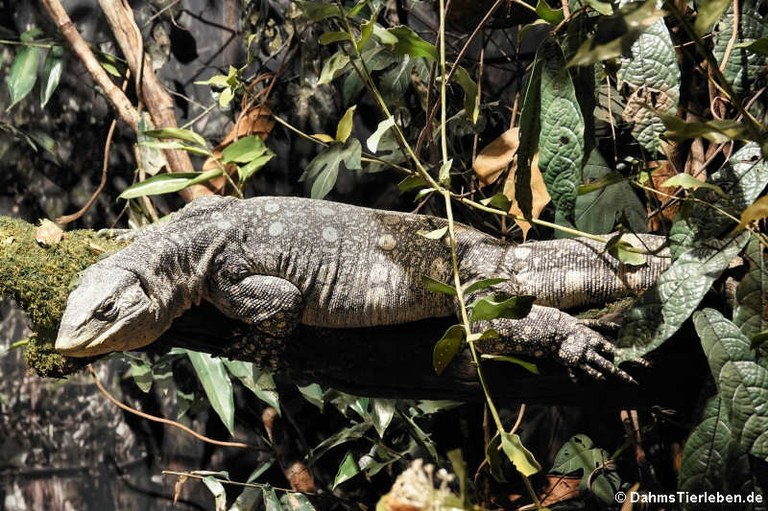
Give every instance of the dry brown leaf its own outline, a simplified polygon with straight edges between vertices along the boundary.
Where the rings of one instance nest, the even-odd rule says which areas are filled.
[[[482,185],[486,186],[495,182],[506,168],[513,160],[517,152],[519,145],[519,127],[513,127],[506,131],[482,149],[473,163],[473,169]]]
[[[531,175],[530,186],[531,184],[532,205],[531,217],[535,219],[538,219],[542,211],[551,200],[545,185],[542,174],[538,166],[538,152],[533,155],[530,168]],[[516,199],[515,182],[515,177],[517,166],[515,165],[510,171],[504,186],[503,193],[510,200],[511,204],[510,212],[516,215],[523,216],[523,212],[520,208]],[[514,220],[522,231],[524,241],[528,232],[532,226],[529,222]]]
[[[649,168],[652,168],[651,179],[652,187],[665,195],[655,195],[649,203],[649,208],[654,208],[659,207],[659,212],[653,215],[649,219],[649,228],[652,232],[660,230],[663,223],[662,218],[668,222],[673,221],[679,210],[680,206],[680,202],[671,203],[672,199],[666,196],[676,194],[677,187],[663,187],[660,185],[677,173],[670,161],[662,160],[661,161],[649,162]],[[702,180],[703,175],[696,178]]]
[[[188,478],[185,474],[178,477],[174,486],[173,505],[176,505],[181,494],[184,485]]]
[[[202,167],[202,172],[218,168],[222,152],[228,145],[241,138],[252,135],[258,135],[262,140],[266,140],[274,127],[275,122],[272,111],[266,106],[257,105],[246,109],[240,114],[235,124],[212,152],[212,156],[205,161]],[[224,176],[210,180],[209,185],[214,191],[219,192],[226,186],[227,182]],[[225,165],[225,170],[230,176],[236,173],[238,168],[233,164]]]
[[[49,247],[57,244],[63,239],[64,232],[59,225],[47,219],[40,220],[40,225],[35,228],[34,237],[38,244],[44,247]]]
[[[557,475],[547,475],[547,486],[542,496],[541,504],[544,506],[550,506],[559,502],[572,499],[579,496],[579,486],[581,479],[580,477],[573,477]]]

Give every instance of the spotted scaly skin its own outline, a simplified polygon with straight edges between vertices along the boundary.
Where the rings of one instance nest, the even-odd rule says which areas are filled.
[[[452,281],[451,256],[447,240],[431,240],[419,234],[444,227],[447,221],[434,217],[369,209],[332,202],[286,197],[263,197],[244,200],[208,196],[194,201],[161,224],[141,232],[130,246],[88,268],[68,300],[55,348],[69,356],[88,356],[138,348],[154,342],[184,311],[206,299],[226,315],[244,323],[243,330],[234,335],[224,352],[233,358],[250,359],[278,370],[285,340],[299,323],[318,327],[349,328],[399,324],[456,313],[456,302],[449,296],[428,291],[421,282],[424,274],[441,281]],[[628,381],[632,378],[612,364],[613,345],[560,309],[595,304],[645,290],[667,266],[667,255],[649,256],[647,265],[629,269],[604,253],[602,244],[580,238],[510,245],[459,223],[456,227],[460,279],[466,284],[494,276],[510,279],[467,298],[471,301],[489,293],[530,294],[538,298],[529,315],[519,320],[502,319],[472,323],[477,333],[493,327],[501,337],[479,343],[484,353],[550,356],[572,369],[577,368],[598,379],[610,373]],[[635,240],[637,245],[656,250],[663,238],[647,235]]]

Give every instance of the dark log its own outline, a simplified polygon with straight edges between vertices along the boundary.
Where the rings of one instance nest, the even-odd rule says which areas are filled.
[[[435,342],[456,319],[437,318],[402,325],[349,329],[328,329],[300,326],[288,341],[284,358],[285,376],[298,383],[317,383],[355,394],[376,397],[416,399],[448,399],[462,401],[480,401],[484,399],[475,367],[466,348],[438,377],[432,366],[432,354]],[[574,384],[563,367],[546,360],[536,362],[542,374],[534,375],[512,363],[487,361],[482,364],[492,396],[501,402],[533,402],[541,404],[578,405],[601,403],[606,406],[626,408],[660,406],[686,409],[692,406],[709,374],[705,357],[690,335],[672,340],[651,355],[651,367],[630,366],[628,370],[640,385],[629,385],[616,380],[598,382],[583,378]],[[212,306],[205,303],[181,317],[153,348],[163,350],[176,345],[219,355],[223,351],[222,343],[240,324],[222,314]]]

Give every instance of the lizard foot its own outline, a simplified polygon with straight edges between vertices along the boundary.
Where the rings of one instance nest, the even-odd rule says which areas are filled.
[[[573,369],[577,368],[582,372],[597,380],[605,380],[608,374],[628,383],[637,384],[635,380],[627,373],[615,365],[611,360],[617,353],[616,347],[594,331],[582,325],[578,325],[562,343],[555,354],[556,358],[568,368],[573,377]]]

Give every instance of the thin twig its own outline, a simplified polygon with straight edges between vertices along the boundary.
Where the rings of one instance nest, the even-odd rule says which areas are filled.
[[[120,401],[116,398],[103,386],[91,364],[88,364],[87,368],[92,377],[97,388],[102,395],[119,408],[125,411],[138,416],[147,420],[164,424],[181,429],[181,430],[206,443],[223,447],[229,447],[247,449],[254,449],[261,450],[258,446],[240,442],[232,442],[216,440],[196,432],[190,428],[178,422],[168,419],[148,414],[131,407]]]

